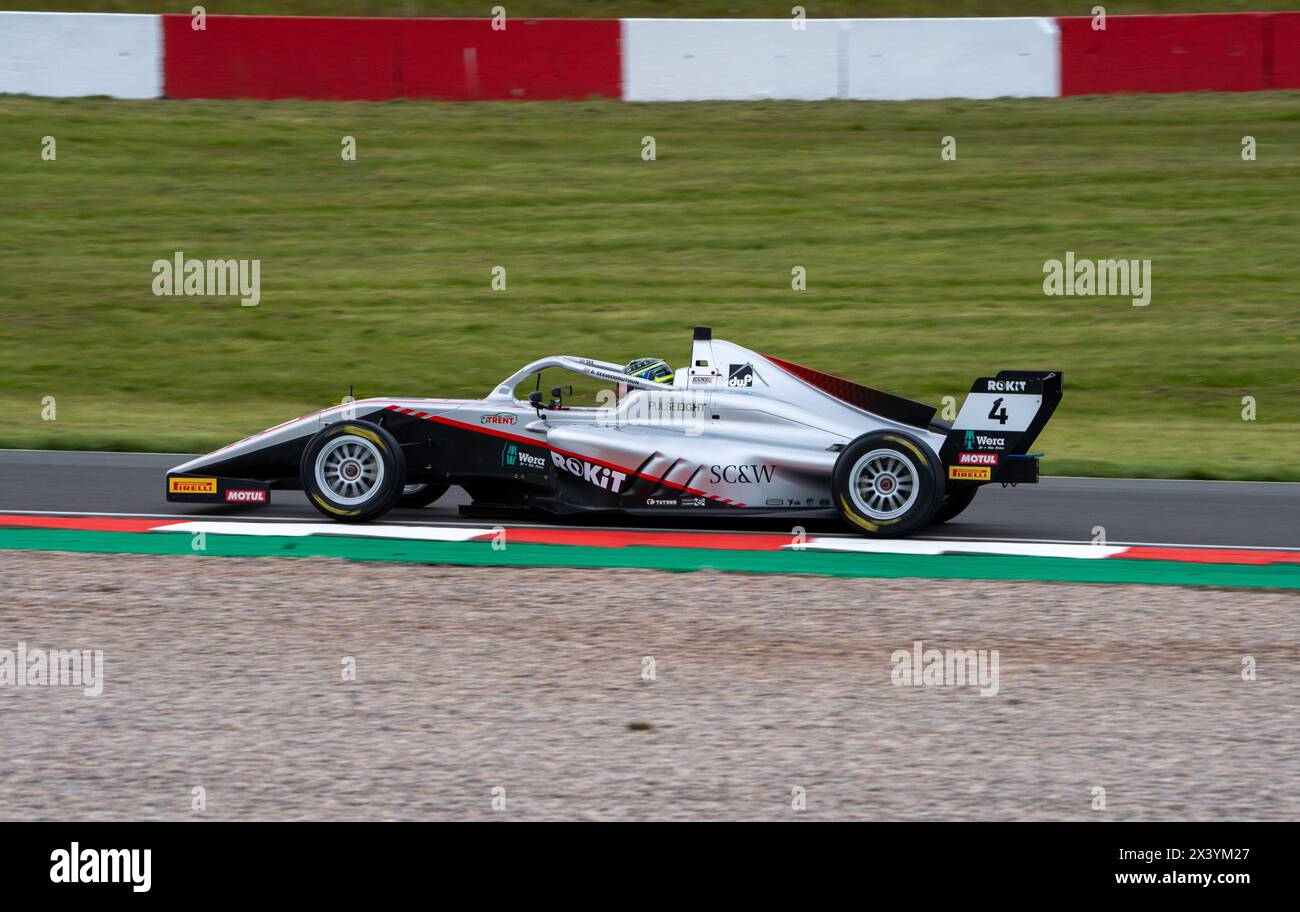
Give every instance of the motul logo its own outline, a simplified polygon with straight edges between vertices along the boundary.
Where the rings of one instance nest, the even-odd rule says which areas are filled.
[[[267,492],[263,490],[227,490],[225,493],[225,501],[236,503],[265,503]]]
[[[998,455],[995,453],[960,453],[958,463],[964,465],[986,465],[993,466],[998,464]]]

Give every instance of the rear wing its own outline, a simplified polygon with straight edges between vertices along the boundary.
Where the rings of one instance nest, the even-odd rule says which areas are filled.
[[[947,436],[940,453],[949,486],[996,481],[1007,483],[1032,483],[1038,481],[1038,455],[1028,453],[1063,396],[1063,377],[1060,371],[1002,371],[995,376],[976,380]]]

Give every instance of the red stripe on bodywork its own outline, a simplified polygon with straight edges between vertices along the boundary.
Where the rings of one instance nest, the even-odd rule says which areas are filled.
[[[471,424],[439,415],[430,415],[426,420],[466,430],[543,448],[562,455],[579,459],[623,473],[631,477],[640,477],[693,495],[720,499],[718,495],[711,494],[632,469],[577,452],[563,449],[552,445],[543,439],[523,436],[483,426]],[[726,501],[734,506],[743,507],[743,503]]]
[[[1271,564],[1300,563],[1300,552],[1241,549],[1180,548],[1135,546],[1115,556],[1111,559],[1138,559],[1201,563],[1261,565]]]
[[[144,532],[179,522],[156,519],[52,516],[32,516],[0,514],[0,526],[67,529],[81,531]]]
[[[507,531],[507,542],[616,548],[642,546],[761,551],[777,551],[794,540],[788,535],[743,534],[733,533],[648,532],[615,530],[552,529],[512,528]],[[488,534],[476,540],[489,541],[494,535]]]

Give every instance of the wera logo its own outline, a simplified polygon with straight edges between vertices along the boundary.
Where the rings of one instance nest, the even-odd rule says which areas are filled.
[[[69,850],[57,849],[49,856],[53,864],[50,870],[51,883],[131,883],[134,892],[148,892],[151,887],[151,849],[80,849],[78,842],[72,842]]]
[[[545,459],[518,448],[516,444],[510,443],[503,448],[502,459],[502,464],[506,466],[520,466],[539,470],[545,468]]]
[[[977,449],[987,449],[991,448],[998,449],[1004,448],[1006,443],[1006,438],[1002,437],[995,437],[977,434],[970,430],[966,430],[964,436],[964,448],[968,450]]]

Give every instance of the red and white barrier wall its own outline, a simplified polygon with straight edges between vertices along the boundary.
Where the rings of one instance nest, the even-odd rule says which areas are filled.
[[[1124,92],[1239,91],[1300,88],[1300,12],[1108,17],[1102,31],[1088,18],[839,19],[805,21],[799,29],[789,20],[588,19],[510,20],[498,31],[490,20],[208,16],[201,31],[189,16],[0,12],[0,92],[56,96],[106,95],[123,98],[297,98],[375,100],[413,97],[451,100],[624,98],[628,101],[882,99],[1033,97]]]
[[[0,12],[0,92],[53,97],[104,95],[120,98],[157,98],[163,95],[163,46],[161,17],[150,15]]]
[[[620,96],[619,20],[515,20],[495,32],[489,19],[391,19],[225,16],[208,16],[204,31],[194,30],[190,16],[164,15],[163,19],[165,92],[171,98],[301,98],[348,99],[437,98],[455,100],[529,99],[546,100]]]
[[[623,99],[634,101],[738,100],[747,99],[904,99],[953,97],[1056,96],[1059,87],[1058,30],[1052,18],[966,19],[871,19],[809,20],[797,31],[789,20],[707,20],[623,19]]]

